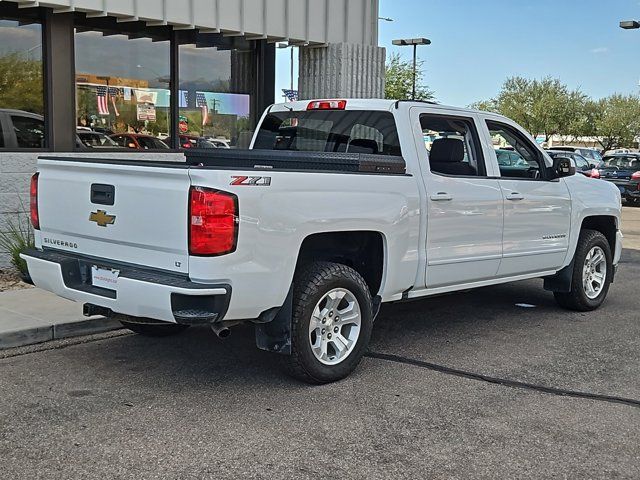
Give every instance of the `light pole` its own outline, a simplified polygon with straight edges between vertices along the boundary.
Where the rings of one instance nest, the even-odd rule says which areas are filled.
[[[291,91],[295,90],[294,89],[294,47],[285,43],[279,43],[278,46],[279,49],[283,49],[290,48],[291,50],[290,63],[291,61],[290,70],[290,75]]]
[[[378,20],[388,22],[394,22],[394,19],[393,19],[389,17],[378,17]]]
[[[412,96],[412,100],[415,100],[416,94],[416,88],[417,66],[417,48],[420,44],[426,46],[431,44],[431,40],[424,38],[415,38],[413,39],[405,39],[393,40],[393,45],[398,46],[413,46],[413,81]]]

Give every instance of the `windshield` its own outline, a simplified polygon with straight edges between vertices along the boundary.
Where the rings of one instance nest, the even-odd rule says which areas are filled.
[[[640,160],[636,157],[631,157],[619,156],[617,157],[605,157],[602,164],[599,168],[615,168],[619,169],[624,168],[640,168]]]
[[[118,145],[110,138],[103,134],[99,133],[91,132],[92,133],[79,131],[78,136],[82,142],[86,147],[118,147]]]
[[[357,153],[402,156],[395,119],[390,112],[372,111],[305,111],[303,112],[277,112],[268,114],[263,121],[255,141],[254,149],[265,150],[280,150],[293,151]]]
[[[138,137],[138,142],[143,149],[165,149],[169,148],[165,143],[158,139],[151,137]]]

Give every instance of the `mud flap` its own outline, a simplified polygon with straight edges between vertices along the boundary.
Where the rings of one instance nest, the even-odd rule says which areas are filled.
[[[553,276],[544,278],[544,289],[548,291],[562,293],[567,293],[571,292],[574,267],[574,260],[569,265]]]
[[[255,329],[256,345],[259,349],[284,355],[291,355],[291,326],[293,310],[293,286],[289,292],[282,307],[264,313],[256,324]]]

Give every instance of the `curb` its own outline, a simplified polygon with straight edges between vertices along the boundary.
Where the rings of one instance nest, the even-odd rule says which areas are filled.
[[[99,317],[95,317],[86,320],[66,322],[48,326],[33,327],[25,329],[3,332],[0,335],[0,350],[26,346],[50,341],[87,335],[103,333],[124,328],[121,323],[117,320],[109,318]]]

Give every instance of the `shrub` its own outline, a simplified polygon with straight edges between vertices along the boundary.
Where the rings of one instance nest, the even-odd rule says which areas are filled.
[[[20,254],[26,250],[34,247],[34,238],[32,229],[26,215],[22,214],[16,214],[16,219],[10,219],[8,222],[8,232],[0,232],[0,251],[9,255],[11,263],[20,273],[24,277],[28,277],[28,271],[26,262],[20,258]]]

